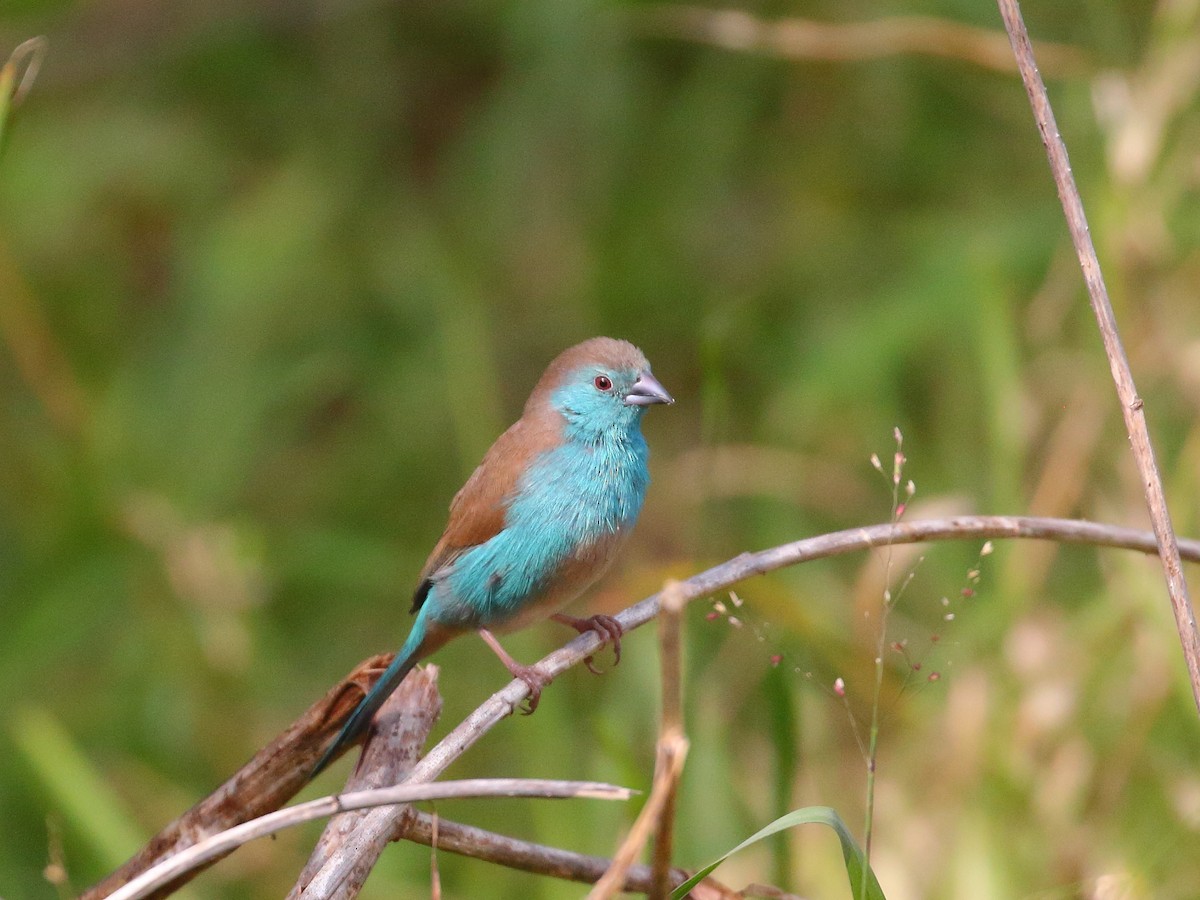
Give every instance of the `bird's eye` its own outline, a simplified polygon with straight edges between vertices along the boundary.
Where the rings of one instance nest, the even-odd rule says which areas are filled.
[[[610,378],[604,375],[597,375],[594,380],[594,385],[599,391],[606,392],[612,390],[613,384]]]

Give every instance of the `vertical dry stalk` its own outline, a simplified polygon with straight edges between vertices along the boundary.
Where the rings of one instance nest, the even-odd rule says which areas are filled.
[[[1146,424],[1143,402],[1136,391],[1091,237],[1082,202],[1070,168],[1066,147],[1058,129],[1045,87],[1037,68],[1029,37],[1016,0],[997,1],[1046,151],[1098,325],[1141,478],[1197,709],[1200,711],[1200,634],[1183,572],[1177,540],[1166,504],[1165,495]]]
[[[681,614],[686,601],[683,586],[673,579],[665,585],[662,594],[660,625],[660,659],[662,695],[659,753],[663,758],[657,761],[664,769],[681,771],[688,744],[684,734],[682,711]],[[675,811],[679,774],[675,773],[666,784],[663,808],[655,840],[652,864],[653,874],[653,887],[650,893],[651,900],[662,900],[669,895],[671,887],[671,865]]]
[[[688,750],[688,743],[682,728],[680,645],[680,628],[681,612],[686,602],[684,586],[676,581],[668,581],[661,594],[661,610],[659,621],[663,703],[656,757],[655,774],[650,796],[607,871],[588,894],[588,900],[605,900],[616,895],[625,884],[627,872],[652,833],[657,833],[650,898],[665,898],[670,891],[672,876],[670,866],[676,791]]]
[[[430,856],[431,878],[431,900],[441,900],[442,896],[440,873],[437,856],[439,833],[439,818],[436,813],[431,816],[432,826],[430,845],[431,851]]]
[[[414,670],[385,702],[376,716],[372,739],[366,742],[359,762],[348,779],[343,793],[391,786],[402,781],[416,763],[442,708],[442,702],[437,685],[439,667],[428,665]],[[407,814],[398,819],[396,831],[373,841],[363,841],[358,834],[358,825],[369,811],[344,813],[330,820],[291,892],[288,900],[346,899],[356,896],[389,840],[402,836],[415,811],[407,806]],[[349,878],[335,883],[324,883],[318,877],[329,858],[352,853],[357,859]]]

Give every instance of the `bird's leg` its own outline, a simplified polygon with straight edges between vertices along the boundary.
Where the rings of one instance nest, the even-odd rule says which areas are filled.
[[[479,629],[478,633],[498,657],[515,679],[522,680],[528,687],[530,692],[526,702],[525,715],[533,714],[538,705],[542,688],[552,680],[534,666],[528,666],[518,663],[505,651],[491,632],[486,629]]]
[[[551,616],[554,620],[573,628],[582,634],[592,631],[596,632],[604,643],[612,644],[615,657],[614,665],[618,665],[621,657],[621,638],[624,633],[624,628],[614,617],[602,614],[594,615],[586,619],[577,618],[566,614],[558,613]],[[601,674],[594,666],[592,655],[584,659],[585,666],[594,674]]]

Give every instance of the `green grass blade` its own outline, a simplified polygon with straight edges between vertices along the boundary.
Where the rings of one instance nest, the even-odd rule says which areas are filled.
[[[857,897],[865,873],[867,880],[865,896],[871,900],[886,900],[879,884],[856,841],[836,812],[830,807],[807,807],[791,812],[774,821],[699,871],[671,893],[672,900],[681,900],[695,886],[712,872],[728,857],[761,840],[791,827],[807,824],[823,824],[833,829],[838,836],[841,843],[845,864],[851,887]]]
[[[55,718],[42,709],[30,708],[16,712],[9,730],[21,754],[51,798],[51,806],[91,847],[102,867],[113,868],[123,862],[141,846],[145,838],[137,824],[123,813],[123,803],[80,750],[71,736]]]

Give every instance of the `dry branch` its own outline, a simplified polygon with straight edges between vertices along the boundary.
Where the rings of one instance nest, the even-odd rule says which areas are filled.
[[[578,853],[544,845],[524,841],[439,817],[437,846],[440,851],[448,851],[519,870],[587,884],[595,883],[611,865],[612,859]],[[632,865],[626,875],[623,890],[627,892],[646,893],[650,891],[653,877],[651,867],[644,865]],[[408,840],[427,845],[432,843],[433,818],[430,814],[418,811],[406,836]],[[672,885],[681,883],[691,874],[675,867],[669,874]]]
[[[633,13],[643,33],[703,43],[733,51],[759,53],[793,60],[850,62],[913,54],[961,60],[994,71],[1010,73],[1016,69],[1004,34],[934,17],[894,17],[859,23],[830,23],[788,17],[768,22],[740,9],[717,9],[686,5],[657,5]],[[1082,50],[1069,45],[1046,42],[1037,47],[1048,69],[1061,77],[1086,70],[1087,60]]]
[[[390,659],[385,655],[368,659],[211,796],[169,826],[127,864],[81,896],[90,900],[99,900],[159,860],[210,835],[281,806],[302,787],[318,755]],[[1008,516],[967,516],[883,524],[827,534],[751,553],[746,553],[678,583],[684,603],[726,589],[742,580],[799,563],[888,545],[944,540],[1031,539],[1127,549],[1150,554],[1158,552],[1155,537],[1149,532],[1077,520]],[[492,696],[446,736],[409,772],[408,783],[432,780],[519,704],[528,691],[523,682],[514,681]],[[545,672],[556,676],[601,648],[596,634],[582,634],[538,663]],[[659,614],[659,595],[651,596],[615,616],[627,631],[646,623]],[[564,851],[551,851],[540,861],[527,857],[523,868],[545,865],[539,871],[556,875]],[[386,828],[391,809],[374,809],[364,816],[363,828]],[[1200,541],[1180,540],[1181,555],[1189,561],[1200,561]],[[181,878],[155,896],[161,896],[183,882]],[[323,869],[343,864],[332,860]],[[346,857],[347,871],[354,863]]]
[[[1046,89],[1037,67],[1029,37],[1016,0],[998,0],[999,7],[1047,155],[1107,356],[1158,544],[1169,596],[1191,682],[1194,701],[1200,712],[1200,637],[1163,488],[1147,426],[1143,402],[1136,391],[1130,366],[1123,348],[1077,186],[1074,181],[1065,144],[1058,129]]]

